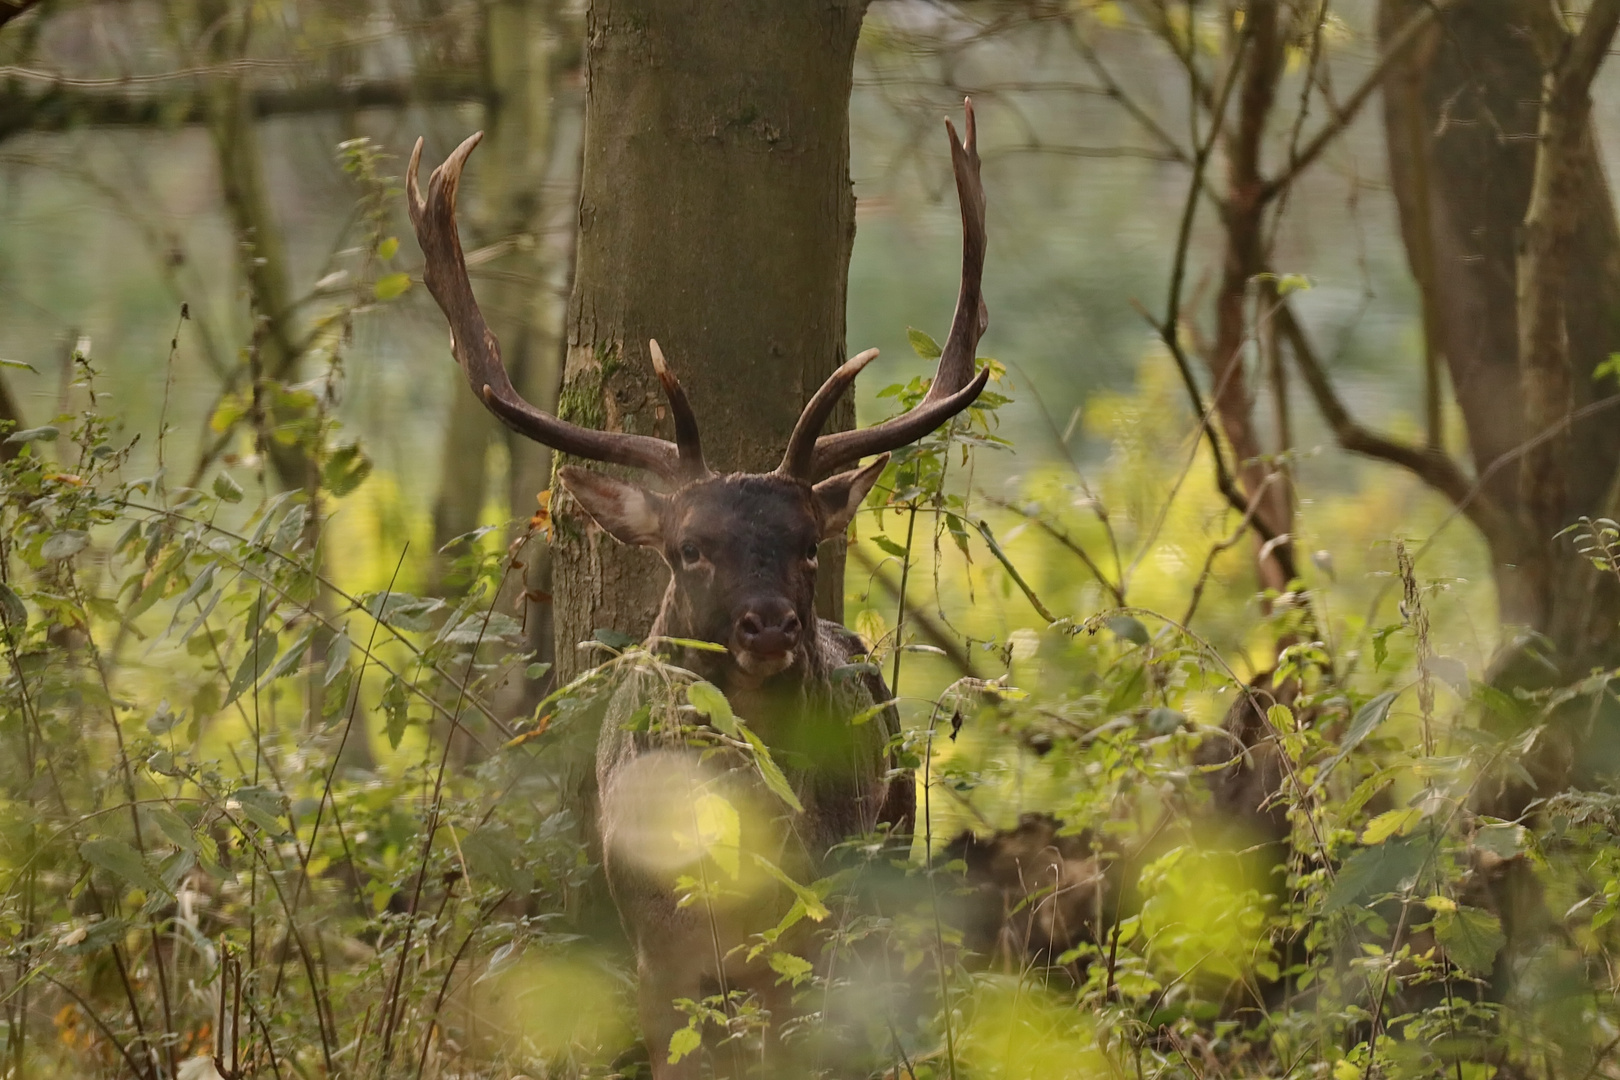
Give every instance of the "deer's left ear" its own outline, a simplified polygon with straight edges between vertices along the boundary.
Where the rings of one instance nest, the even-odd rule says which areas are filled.
[[[861,504],[888,464],[891,456],[885,452],[864,468],[834,475],[816,484],[812,490],[822,524],[822,539],[825,540],[844,533]]]

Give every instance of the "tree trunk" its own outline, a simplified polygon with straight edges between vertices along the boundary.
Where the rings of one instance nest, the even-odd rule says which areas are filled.
[[[590,7],[586,30],[587,111],[577,259],[561,410],[570,421],[610,429],[673,435],[648,359],[647,340],[656,337],[695,403],[709,463],[718,470],[774,468],[803,403],[844,356],[845,293],[854,226],[854,202],[849,178],[848,99],[864,0],[710,0],[630,0]],[[572,647],[601,628],[638,636],[649,628],[668,578],[656,554],[615,546],[560,497],[555,508],[557,656],[563,678],[591,659]],[[842,552],[823,560],[822,610],[835,618],[842,589]]]
[[[1500,527],[1483,531],[1492,556],[1502,623],[1538,636],[1505,649],[1494,676],[1509,685],[1547,685],[1620,660],[1620,587],[1553,534],[1584,516],[1614,516],[1620,425],[1612,413],[1600,412],[1557,433],[1570,412],[1616,392],[1612,381],[1594,379],[1594,369],[1620,348],[1620,230],[1588,117],[1578,115],[1553,124],[1549,140],[1543,116],[1544,84],[1569,36],[1550,0],[1475,0],[1448,12],[1423,44],[1397,62],[1385,91],[1386,132],[1402,233],[1425,306],[1431,341],[1447,366],[1484,494],[1503,510]],[[1576,783],[1620,764],[1620,724],[1594,721],[1594,726],[1548,743],[1547,760],[1530,765],[1542,786]],[[1572,236],[1546,230],[1546,205],[1531,202],[1539,166],[1577,227]],[[1381,0],[1380,29],[1386,38],[1423,4],[1423,0]],[[1550,433],[1554,436],[1527,449],[1527,440]]]
[[[1405,243],[1462,413],[1475,470],[1485,478],[1484,491],[1520,522],[1520,528],[1489,536],[1503,623],[1550,635],[1568,670],[1620,658],[1620,591],[1603,584],[1551,534],[1582,516],[1612,513],[1610,491],[1620,457],[1620,424],[1605,414],[1574,424],[1567,439],[1565,488],[1555,506],[1527,506],[1517,458],[1506,457],[1548,424],[1547,416],[1532,425],[1520,379],[1519,253],[1531,202],[1540,132],[1544,66],[1535,43],[1563,33],[1549,0],[1476,0],[1447,14],[1426,45],[1402,59],[1384,96],[1391,170]],[[1569,246],[1562,296],[1562,336],[1567,345],[1568,404],[1577,410],[1614,390],[1593,380],[1593,370],[1620,346],[1620,231],[1589,123],[1582,123],[1583,135],[1573,140],[1569,189],[1581,226]],[[1387,35],[1421,5],[1422,0],[1383,0],[1379,23]]]
[[[1215,300],[1216,335],[1207,357],[1214,384],[1212,395],[1221,428],[1232,448],[1236,472],[1257,516],[1279,538],[1292,532],[1292,497],[1287,475],[1267,460],[1254,419],[1254,401],[1244,370],[1244,348],[1249,335],[1248,307],[1250,282],[1266,268],[1264,179],[1261,170],[1261,154],[1285,58],[1286,39],[1277,0],[1255,0],[1248,7],[1243,33],[1249,35],[1249,47],[1241,54],[1245,65],[1235,133],[1227,144],[1228,182],[1224,220],[1226,243],[1220,288]],[[1281,594],[1289,587],[1292,541],[1260,542],[1272,553],[1258,562],[1260,586]]]

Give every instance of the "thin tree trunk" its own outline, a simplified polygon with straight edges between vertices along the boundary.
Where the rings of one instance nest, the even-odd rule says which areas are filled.
[[[576,277],[569,319],[569,348],[560,408],[574,422],[618,430],[671,432],[648,360],[647,340],[656,337],[689,392],[703,429],[706,457],[717,470],[774,468],[804,400],[844,356],[845,289],[855,218],[849,175],[848,102],[863,0],[717,0],[699,5],[669,0],[593,4],[586,18],[587,120]],[[564,678],[588,659],[572,647],[602,628],[638,636],[649,628],[668,573],[653,552],[624,549],[588,527],[572,506],[556,505],[558,665]],[[842,585],[842,557],[823,559],[823,609],[836,616]]]
[[[1247,49],[1240,53],[1245,64],[1236,130],[1228,145],[1228,187],[1225,218],[1226,247],[1220,288],[1215,300],[1216,333],[1207,358],[1215,385],[1213,399],[1223,434],[1231,445],[1246,496],[1258,504],[1256,514],[1278,538],[1292,531],[1292,498],[1286,478],[1267,462],[1254,417],[1254,402],[1244,368],[1245,345],[1249,335],[1248,304],[1250,283],[1266,266],[1263,227],[1267,202],[1260,155],[1273,108],[1284,57],[1283,19],[1276,0],[1255,0],[1248,7],[1243,30],[1250,38]],[[1290,584],[1284,566],[1292,564],[1285,551],[1259,560],[1260,585],[1281,593]],[[1271,545],[1273,551],[1291,547],[1290,540]]]

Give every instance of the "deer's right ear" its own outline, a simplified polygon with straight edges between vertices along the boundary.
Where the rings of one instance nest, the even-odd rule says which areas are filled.
[[[885,452],[864,468],[841,473],[821,481],[812,490],[821,520],[823,540],[843,534],[870,490],[880,477],[891,456]]]
[[[563,485],[593,521],[620,542],[630,545],[659,547],[663,544],[662,521],[665,497],[623,480],[600,473],[571,466],[565,466],[557,471]]]

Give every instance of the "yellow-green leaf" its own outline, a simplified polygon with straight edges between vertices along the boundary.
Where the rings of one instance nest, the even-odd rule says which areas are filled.
[[[374,285],[374,296],[381,301],[389,301],[403,294],[410,288],[411,282],[409,275],[403,272],[395,272],[380,277]]]
[[[695,1028],[688,1026],[679,1029],[672,1034],[669,1043],[668,1063],[677,1064],[682,1058],[698,1049],[701,1044],[701,1033]]]
[[[1369,845],[1376,845],[1393,836],[1399,835],[1404,836],[1422,819],[1422,811],[1418,808],[1409,808],[1389,811],[1378,815],[1371,820],[1366,827],[1361,838],[1363,843]]]
[[[766,784],[779,798],[796,812],[803,812],[803,806],[772,757],[768,749],[760,738],[746,726],[739,724],[737,728],[753,749],[756,762],[762,777]]]
[[[709,682],[698,681],[687,688],[687,697],[690,704],[699,712],[707,716],[711,725],[718,731],[735,738],[739,733],[737,721],[729,703],[723,692]]]

